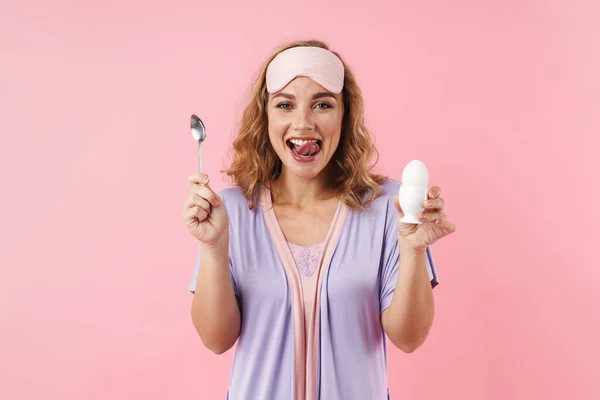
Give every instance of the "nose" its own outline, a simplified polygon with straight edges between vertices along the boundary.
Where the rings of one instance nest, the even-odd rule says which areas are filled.
[[[314,130],[315,126],[310,110],[298,109],[295,116],[293,124],[293,128],[298,131]]]

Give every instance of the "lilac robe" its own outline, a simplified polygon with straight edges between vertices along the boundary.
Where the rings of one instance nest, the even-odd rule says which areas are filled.
[[[298,370],[302,365],[296,354],[311,354],[311,343],[315,344],[316,392],[319,399],[369,400],[388,399],[386,340],[381,321],[380,313],[390,305],[397,280],[400,258],[397,236],[398,215],[393,200],[400,187],[399,181],[389,180],[382,184],[385,192],[369,205],[369,210],[353,211],[341,203],[327,238],[319,280],[318,305],[315,327],[316,336],[306,345],[299,343],[298,332],[304,330],[304,317],[298,309],[298,275],[289,269],[291,251],[282,247],[283,236],[270,203],[270,192],[264,190],[257,208],[249,210],[246,200],[237,187],[227,188],[219,193],[228,212],[230,225],[229,266],[233,287],[241,312],[241,332],[236,347],[227,395],[229,400],[262,399],[299,399]],[[432,286],[437,286],[438,280],[431,250],[427,247],[427,267]],[[189,291],[194,292],[200,263],[199,255]]]

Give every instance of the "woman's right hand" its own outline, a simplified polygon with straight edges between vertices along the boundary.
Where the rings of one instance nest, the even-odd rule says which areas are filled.
[[[209,180],[208,176],[200,173],[195,173],[188,176],[188,180],[191,184],[189,196],[185,204],[182,216],[183,220],[191,234],[202,243],[212,247],[217,246],[225,240],[228,240],[228,214],[223,204],[221,199],[208,185]]]

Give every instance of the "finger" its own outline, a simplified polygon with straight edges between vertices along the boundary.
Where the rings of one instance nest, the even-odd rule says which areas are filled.
[[[433,198],[429,199],[424,202],[424,207],[427,212],[432,211],[442,211],[444,207],[444,203],[445,203],[444,199],[440,197],[436,198]]]
[[[211,209],[211,205],[208,201],[197,194],[195,193],[191,193],[186,202],[184,209],[187,209],[196,206],[198,206],[203,209],[208,213],[210,213]]]
[[[195,206],[195,213],[194,215],[198,220],[200,222],[204,221],[208,216],[209,214],[207,211],[198,206]]]
[[[439,212],[422,212],[424,213],[419,213],[418,217],[420,221],[425,222],[430,222],[442,219],[445,218],[443,214]]]
[[[195,210],[191,208],[189,209],[184,209],[182,212],[182,219],[186,225],[190,226],[196,223],[197,219],[195,216]]]
[[[448,233],[452,233],[456,231],[456,226],[446,218],[444,218],[437,221],[436,220],[436,225],[447,231]]]
[[[208,214],[206,211],[198,206],[194,206],[188,209],[187,209],[182,212],[182,218],[187,225],[191,225],[197,222],[203,222],[207,218]]]
[[[401,217],[405,216],[404,215],[404,214],[399,203],[399,201],[398,196],[394,196],[394,203],[397,210]]]
[[[441,194],[441,188],[438,186],[434,186],[428,190],[428,198],[431,199],[439,197]]]
[[[207,200],[211,204],[215,207],[222,203],[222,199],[207,185],[193,185],[191,192]]]
[[[184,205],[184,209],[187,209],[197,205],[200,206],[210,205],[206,199],[197,194],[195,189],[191,189],[189,194],[186,200]]]
[[[200,173],[196,173],[188,175],[188,181],[193,184],[199,184],[197,185],[204,184],[208,184],[210,179],[209,179],[208,175]]]

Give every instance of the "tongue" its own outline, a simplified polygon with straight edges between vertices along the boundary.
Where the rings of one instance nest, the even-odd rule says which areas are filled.
[[[319,150],[319,145],[314,142],[310,142],[312,143],[307,143],[303,145],[299,146],[296,145],[295,148],[297,153],[302,156],[309,156],[314,154],[318,152]]]

